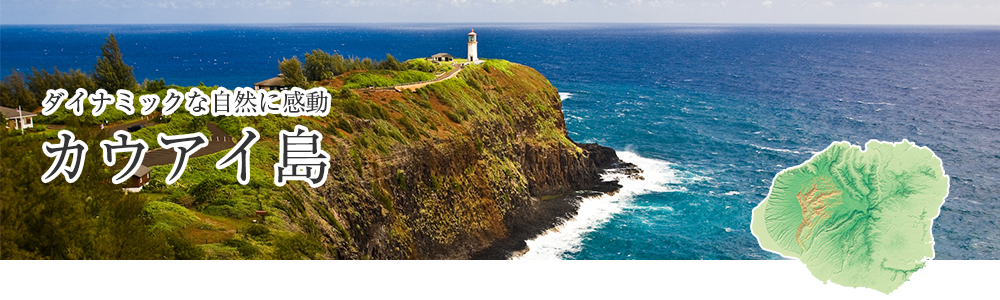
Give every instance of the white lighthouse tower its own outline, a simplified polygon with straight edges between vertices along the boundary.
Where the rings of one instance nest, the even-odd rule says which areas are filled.
[[[467,57],[469,61],[474,63],[480,60],[479,59],[477,48],[477,34],[472,30],[468,35],[468,57]]]

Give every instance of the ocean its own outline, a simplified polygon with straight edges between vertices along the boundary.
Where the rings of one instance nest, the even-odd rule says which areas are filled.
[[[647,25],[603,24],[527,24],[513,25],[420,24],[318,25],[174,25],[0,26],[0,75],[10,75],[10,68],[29,72],[31,67],[92,70],[106,35],[114,33],[138,80],[164,78],[168,84],[246,86],[277,75],[277,62],[317,48],[350,56],[384,58],[387,52],[402,60],[444,52],[464,57],[466,34],[472,27],[479,35],[479,56],[508,60],[536,68],[560,90],[570,138],[578,142],[595,142],[617,149],[621,158],[644,168],[643,180],[624,180],[621,193],[583,200],[578,217],[528,243],[531,250],[520,259],[780,259],[778,255],[761,249],[749,228],[751,209],[766,197],[773,176],[783,169],[800,164],[836,140],[861,145],[871,139],[898,141],[905,139],[933,150],[941,159],[951,182],[949,195],[933,227],[936,259],[1000,259],[1000,27]]]

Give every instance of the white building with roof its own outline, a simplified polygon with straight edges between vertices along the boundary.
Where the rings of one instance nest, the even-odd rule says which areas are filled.
[[[32,117],[37,115],[29,112],[24,112],[18,109],[11,108],[5,107],[0,107],[0,112],[4,117],[7,121],[6,126],[11,127],[14,129],[33,128],[33,122]]]

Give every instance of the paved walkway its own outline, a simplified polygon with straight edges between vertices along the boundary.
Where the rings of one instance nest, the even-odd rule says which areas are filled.
[[[191,157],[197,157],[215,153],[220,151],[229,149],[235,146],[235,143],[230,136],[213,123],[208,123],[207,126],[211,133],[209,145],[195,152]],[[159,148],[154,150],[147,152],[144,158],[142,165],[150,167],[159,165],[174,164],[177,154],[174,149],[169,149]]]
[[[146,126],[147,123],[150,123],[153,118],[152,116],[145,116],[139,120],[127,123],[119,124],[115,124],[108,126],[104,128],[110,135],[119,130],[128,131],[128,128],[137,125],[141,125]]]

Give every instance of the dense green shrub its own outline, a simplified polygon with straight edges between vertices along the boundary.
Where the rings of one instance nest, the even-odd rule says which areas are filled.
[[[430,80],[436,78],[430,73],[412,70],[406,70],[404,71],[379,71],[361,72],[349,74],[343,79],[344,83],[343,89],[353,89],[373,87],[385,87],[392,86],[404,83],[416,82]]]
[[[339,54],[331,55],[321,50],[317,49],[304,55],[305,62],[303,66],[305,75],[309,80],[316,81],[328,79],[331,79],[335,76],[343,73],[347,71],[343,63],[343,59]]]
[[[202,181],[190,189],[191,190],[187,193],[194,196],[196,200],[193,204],[195,206],[211,202],[215,200],[224,182],[213,178],[214,179],[207,179]]]
[[[369,58],[360,59],[356,57],[345,58],[338,53],[330,54],[319,49],[316,49],[304,55],[305,62],[302,66],[303,73],[307,80],[316,81],[330,79],[345,73],[355,70],[383,70],[400,71],[407,70],[409,65],[402,63],[397,60],[390,54],[386,54],[386,59],[381,61],[376,61]],[[430,73],[433,69],[425,71]]]
[[[406,61],[405,64],[407,69],[423,72],[432,73],[435,69],[434,65],[426,59],[422,58],[417,58],[419,59],[414,59]]]
[[[458,123],[462,123],[463,120],[461,116],[457,114],[452,111],[448,110],[446,110],[445,112],[444,110],[445,115],[453,122]]]
[[[157,137],[159,133],[163,133],[167,135],[176,135],[193,133],[198,132],[202,132],[207,137],[211,135],[206,126],[208,117],[204,116],[198,117],[191,116],[190,114],[178,112],[170,116],[167,124],[159,124],[147,127],[131,133],[134,139],[143,139],[152,150],[161,147],[158,143]]]
[[[352,126],[349,121],[348,121],[344,118],[338,115],[337,120],[337,128],[339,128],[343,130],[348,133],[353,133],[354,131],[353,127]]]
[[[174,203],[157,201],[150,201],[145,204],[143,208],[143,213],[154,221],[153,229],[156,229],[169,231],[178,228],[183,228],[200,221],[193,213],[182,206]]]
[[[339,107],[343,111],[348,114],[358,118],[367,119],[372,119],[371,108],[357,99],[359,98],[348,98],[344,100],[334,101],[332,105]]]
[[[511,64],[509,61],[497,59],[490,59],[483,62],[482,67],[487,71],[496,70],[500,71],[508,76],[513,76],[513,72],[510,69]]]
[[[161,79],[153,80],[145,79],[141,85],[140,84],[141,89],[147,92],[151,93],[155,93],[160,91],[166,88],[165,82],[163,78],[159,78]]]
[[[246,258],[254,258],[260,255],[261,253],[260,249],[256,246],[249,242],[245,240],[235,238],[231,238],[224,241],[223,244],[227,246],[234,247],[240,253],[241,257]]]
[[[353,89],[375,87],[383,87],[395,85],[397,83],[388,77],[370,72],[361,72],[357,73],[348,74],[343,80],[344,84],[343,88],[348,89]]]
[[[323,250],[321,244],[305,235],[300,233],[296,233],[289,236],[280,237],[273,241],[274,251],[274,258],[283,260],[306,259],[314,259],[318,258],[318,254]]]
[[[179,260],[200,260],[205,258],[206,254],[204,250],[183,237],[177,233],[168,233],[166,240],[173,253],[173,258]]]
[[[270,235],[270,229],[264,225],[258,224],[251,224],[244,228],[246,233],[250,236],[258,238],[264,238]]]
[[[404,116],[396,121],[401,125],[402,125],[408,137],[415,140],[420,140],[420,133],[410,120],[410,119]]]

